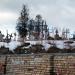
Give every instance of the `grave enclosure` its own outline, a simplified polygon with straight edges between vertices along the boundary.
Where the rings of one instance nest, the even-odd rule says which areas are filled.
[[[46,53],[42,54],[33,54],[19,55],[0,55],[0,75],[75,75],[75,54],[49,54]]]

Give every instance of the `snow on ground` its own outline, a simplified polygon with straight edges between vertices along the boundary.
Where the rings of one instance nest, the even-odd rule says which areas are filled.
[[[51,41],[52,44],[53,42],[56,46],[57,47],[61,49],[62,49],[66,46],[64,46],[64,41],[62,40],[54,40],[56,41]]]
[[[21,43],[16,41],[12,41],[8,44],[4,46],[9,48],[9,50],[12,50],[16,48],[16,47],[21,45]]]
[[[0,47],[3,46],[7,45],[7,43],[1,42],[0,43]]]
[[[30,45],[41,44],[46,42],[46,40],[42,41],[38,40],[40,41],[27,41],[25,42],[32,44]]]
[[[42,44],[47,52],[48,48],[52,47],[51,46],[51,45],[47,43],[44,43]]]
[[[66,47],[63,40],[53,40],[55,41],[51,40],[45,40],[41,41],[25,41],[31,44],[32,45],[38,44],[42,44],[46,50],[49,50],[47,49],[53,45],[51,44],[55,44],[58,48],[63,49],[63,48],[67,48],[67,45]],[[13,51],[13,49],[17,48],[16,47],[21,45],[21,42],[15,41],[11,41],[11,42],[7,44],[7,43],[4,42],[0,42],[0,47],[2,46],[6,46],[4,47],[8,48]],[[75,42],[70,45],[74,48],[75,48]],[[65,39],[65,41],[66,41],[66,40]]]
[[[30,42],[31,45],[40,44],[42,44],[47,51],[50,46],[50,44],[48,44],[47,40],[45,40],[43,41],[25,41],[29,43]]]
[[[14,51],[12,50],[16,48],[16,47],[21,45],[21,43],[16,41],[11,41],[10,43],[0,42],[0,47],[3,46],[7,48],[10,48],[8,49]]]
[[[64,47],[64,42],[62,41],[56,41],[56,46],[61,49],[65,48]]]
[[[68,49],[69,48],[67,44],[63,43],[66,41],[69,41],[67,40],[45,40],[41,41],[27,41],[25,42],[30,42],[31,45],[40,44],[41,44],[46,48],[44,49],[48,50],[48,48],[55,44],[56,46],[57,47],[61,49],[65,49],[64,48]],[[74,43],[70,44],[74,49],[75,47],[75,40]]]
[[[75,40],[74,43],[70,44],[66,43],[63,43],[70,40],[53,40],[55,41],[51,40],[49,41],[48,42],[48,43],[53,44],[57,45],[55,46],[61,49],[65,49],[63,48],[69,49],[71,47],[68,46],[71,46],[73,48],[75,48]]]

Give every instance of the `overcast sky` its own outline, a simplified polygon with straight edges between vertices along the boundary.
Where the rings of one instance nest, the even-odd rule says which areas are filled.
[[[29,16],[34,18],[37,14],[41,14],[44,19],[46,20],[49,27],[52,26],[62,28],[66,27],[64,28],[70,28],[73,32],[75,29],[75,0],[0,0],[0,31],[1,29],[3,33],[6,33],[7,28],[9,31],[9,32],[13,32],[15,31],[15,27],[17,22],[17,20],[20,14],[21,8],[22,10],[22,5],[25,4],[28,6],[30,14],[31,15]]]

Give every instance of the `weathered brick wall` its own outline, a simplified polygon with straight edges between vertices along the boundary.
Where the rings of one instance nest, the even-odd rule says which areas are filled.
[[[5,72],[6,74],[7,75],[54,75],[52,73],[57,73],[55,75],[75,75],[75,55],[60,55],[62,54],[58,55],[56,53],[53,57],[53,54],[34,54],[36,55],[32,54],[34,55],[7,55],[7,59],[6,60],[6,56],[0,56],[0,66],[1,64],[0,69],[0,75],[1,75]],[[4,66],[4,65],[6,61],[6,66]],[[51,71],[55,71],[53,72],[51,73]],[[6,67],[6,69],[3,68]],[[4,71],[5,69],[6,71],[6,72]]]
[[[75,56],[70,55],[68,56],[55,56],[54,63],[55,69],[55,73],[56,71],[57,75],[75,75]]]
[[[8,61],[7,66],[7,72],[6,70],[7,75],[50,75],[49,71],[50,73],[50,65],[49,56],[48,55],[44,55],[38,54],[40,55],[24,55],[18,56],[20,55],[14,56],[16,55],[10,56],[8,56],[8,60],[6,61]]]
[[[0,56],[0,75],[3,75],[4,74],[4,70],[5,62],[5,56]]]

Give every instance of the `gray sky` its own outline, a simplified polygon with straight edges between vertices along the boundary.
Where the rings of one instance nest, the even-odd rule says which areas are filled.
[[[50,26],[48,27],[52,26],[62,28],[66,27],[64,28],[70,28],[73,32],[75,29],[75,0],[0,0],[0,31],[1,29],[3,33],[6,33],[6,31],[8,28],[10,33],[11,32],[15,31],[15,27],[17,22],[17,20],[20,14],[21,8],[22,10],[22,5],[25,4],[28,6],[30,14],[31,15],[29,16],[34,18],[37,14],[41,14],[43,18],[48,22],[46,23]]]

